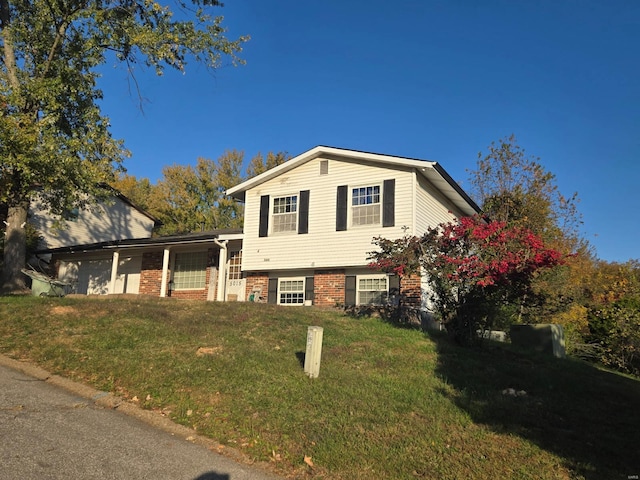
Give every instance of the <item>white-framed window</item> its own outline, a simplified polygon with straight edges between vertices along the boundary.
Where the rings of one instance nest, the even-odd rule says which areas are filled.
[[[352,225],[356,226],[381,224],[381,200],[380,185],[368,185],[370,186],[356,187],[352,188],[351,193],[351,211]]]
[[[386,303],[388,296],[388,277],[385,275],[363,275],[361,276],[357,276],[357,304],[362,305],[380,305]]]
[[[272,229],[273,233],[297,232],[297,222],[298,200],[297,195],[290,195],[292,196],[276,197],[273,200],[272,215],[273,222],[272,223]]]
[[[179,252],[175,255],[173,271],[173,290],[187,290],[204,289],[206,285],[207,252]]]
[[[299,278],[287,278],[279,279],[278,284],[278,304],[287,305],[304,305],[305,283],[305,279],[301,277]]]

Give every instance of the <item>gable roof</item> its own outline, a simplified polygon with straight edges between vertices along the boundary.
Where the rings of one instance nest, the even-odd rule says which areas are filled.
[[[101,183],[100,187],[108,191],[115,197],[119,199],[131,207],[147,217],[154,222],[154,226],[158,226],[163,225],[163,222],[136,204],[117,189],[106,183]]]
[[[301,165],[319,157],[340,160],[350,160],[387,165],[391,167],[408,167],[414,169],[431,183],[446,197],[466,215],[473,215],[481,211],[479,207],[437,162],[345,149],[326,146],[317,146],[263,173],[227,190],[227,194],[244,202],[246,191],[287,172]]]

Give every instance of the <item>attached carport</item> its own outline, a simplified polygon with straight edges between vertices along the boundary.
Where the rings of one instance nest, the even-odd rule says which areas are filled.
[[[111,294],[126,293],[135,294],[146,293],[143,278],[147,278],[151,275],[158,277],[159,287],[155,293],[161,297],[165,297],[171,294],[172,273],[171,266],[177,254],[203,249],[216,252],[217,264],[208,272],[204,295],[207,300],[227,300],[227,269],[231,245],[234,250],[240,250],[242,241],[242,231],[238,229],[226,229],[212,231],[162,237],[123,240],[71,246],[36,251],[37,256],[51,256],[51,261],[56,267],[58,280],[74,284],[76,293],[85,294]],[[161,268],[145,269],[143,257],[156,254],[161,257]]]

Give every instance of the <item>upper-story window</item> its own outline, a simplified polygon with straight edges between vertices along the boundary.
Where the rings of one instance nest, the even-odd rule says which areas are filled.
[[[273,205],[272,216],[273,220],[272,225],[272,229],[273,233],[293,232],[297,232],[297,214],[298,208],[297,203],[297,195],[291,195],[293,196],[277,197],[273,199]]]
[[[79,208],[75,207],[74,208],[68,209],[63,212],[62,217],[63,219],[68,221],[75,222],[78,220],[79,216]]]
[[[352,188],[351,204],[352,208],[352,225],[356,226],[363,225],[371,225],[380,224],[381,214],[381,198],[379,185]]]

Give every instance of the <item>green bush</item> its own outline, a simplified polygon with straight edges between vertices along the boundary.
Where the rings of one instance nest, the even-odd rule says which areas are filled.
[[[604,364],[624,372],[640,376],[640,297],[627,297],[616,302],[591,310],[589,317],[589,340],[599,345],[598,354],[598,360]]]

